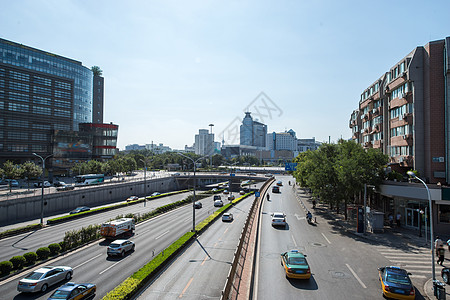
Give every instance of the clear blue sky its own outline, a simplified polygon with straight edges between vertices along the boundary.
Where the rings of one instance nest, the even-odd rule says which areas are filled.
[[[243,118],[245,109],[252,103],[249,110],[267,124],[269,132],[293,129],[299,138],[316,138],[319,142],[352,137],[348,125],[351,112],[357,108],[361,92],[417,46],[450,36],[450,1],[360,1],[262,1],[131,1],[0,0],[0,37],[80,61],[89,68],[94,65],[101,66],[105,80],[105,121],[120,124],[118,145],[121,150],[129,144],[163,143],[173,148],[180,149],[192,144],[198,129],[209,129],[208,125],[213,122],[215,134],[226,131]],[[261,99],[251,102],[263,91],[272,101],[269,106],[263,107]]]

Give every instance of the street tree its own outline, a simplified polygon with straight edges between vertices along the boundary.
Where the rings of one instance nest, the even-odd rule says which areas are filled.
[[[19,165],[14,164],[13,162],[8,160],[4,163],[2,168],[3,172],[3,176],[7,179],[11,179],[12,180],[21,178],[22,170]],[[10,193],[12,190],[11,181],[9,181],[9,183]]]
[[[99,66],[93,66],[91,67],[91,71],[92,71],[94,76],[102,76],[102,72],[103,72]]]
[[[30,161],[28,161],[19,166],[21,167],[22,172],[21,176],[27,180],[27,186],[29,189],[29,179],[36,178],[42,175],[43,171],[43,169],[41,167]]]

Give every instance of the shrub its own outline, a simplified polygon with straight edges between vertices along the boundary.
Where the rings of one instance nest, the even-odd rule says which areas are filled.
[[[13,265],[13,268],[17,270],[22,269],[26,262],[26,260],[24,256],[18,255],[20,256],[15,256],[10,259],[10,261]]]
[[[36,262],[37,258],[37,254],[34,252],[28,252],[23,255],[26,260],[26,265],[32,265]]]
[[[57,255],[61,250],[61,246],[57,243],[53,243],[48,246],[48,247],[50,251],[50,255],[53,256]]]
[[[64,242],[65,241],[61,241],[60,243],[59,241],[59,244],[61,248],[61,252],[66,251],[66,246]]]
[[[44,260],[48,258],[50,254],[50,249],[47,247],[42,247],[36,250],[37,257],[38,255],[39,260]]]
[[[0,275],[3,276],[9,275],[9,274],[13,268],[13,264],[9,261],[3,261],[1,262],[0,263]]]

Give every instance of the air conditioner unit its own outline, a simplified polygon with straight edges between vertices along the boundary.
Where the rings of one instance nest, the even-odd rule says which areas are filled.
[[[404,157],[400,157],[399,160],[400,163],[404,161]]]
[[[403,135],[403,139],[406,139],[408,137],[405,135]]]

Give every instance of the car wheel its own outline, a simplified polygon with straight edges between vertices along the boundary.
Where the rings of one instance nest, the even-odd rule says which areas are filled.
[[[443,273],[442,276],[443,280],[446,284],[450,284],[448,274],[447,273]]]
[[[45,284],[41,287],[41,292],[45,292],[47,290],[48,286],[49,285]]]
[[[125,253],[123,250],[121,253],[121,257],[124,257]]]
[[[72,273],[70,272],[68,272],[65,277],[66,280],[70,280],[72,276]]]

